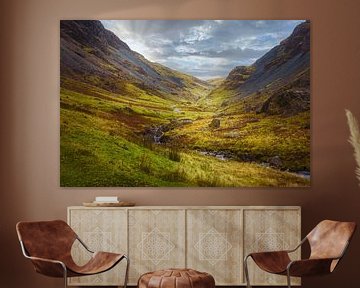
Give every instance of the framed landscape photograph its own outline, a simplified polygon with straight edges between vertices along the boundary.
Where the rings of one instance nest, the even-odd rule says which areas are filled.
[[[60,20],[60,186],[66,187],[309,187],[310,181],[310,22],[306,20]]]

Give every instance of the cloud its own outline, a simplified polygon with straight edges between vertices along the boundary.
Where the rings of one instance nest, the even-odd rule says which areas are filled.
[[[151,61],[157,62],[174,69],[205,79],[220,76],[225,77],[237,65],[250,65],[281,41],[290,35],[296,25],[304,20],[102,20],[103,26],[112,31],[133,50],[143,55]]]

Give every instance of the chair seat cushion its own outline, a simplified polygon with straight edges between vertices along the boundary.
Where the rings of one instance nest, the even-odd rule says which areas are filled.
[[[167,269],[147,273],[142,275],[139,279],[138,284],[138,288],[197,288],[215,288],[215,281],[212,275],[204,272],[200,272],[192,269]]]

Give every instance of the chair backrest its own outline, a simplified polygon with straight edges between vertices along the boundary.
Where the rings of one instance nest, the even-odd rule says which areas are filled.
[[[53,221],[27,222],[21,222],[17,223],[16,228],[19,240],[22,241],[27,252],[31,256],[43,258],[60,260],[69,257],[71,250],[71,248],[77,236],[67,223],[61,220],[55,220]]]
[[[356,223],[352,222],[341,222],[328,220],[324,220],[317,225],[307,236],[310,245],[311,251],[310,258],[336,258],[342,256],[345,250],[355,231],[356,227]],[[335,265],[332,269],[336,267],[337,261]]]

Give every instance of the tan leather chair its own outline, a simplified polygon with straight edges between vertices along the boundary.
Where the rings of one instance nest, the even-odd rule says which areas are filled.
[[[251,287],[249,277],[247,263],[248,258],[251,257],[260,268],[265,271],[273,274],[286,275],[289,288],[291,287],[290,276],[299,277],[321,275],[328,274],[334,271],[335,268],[343,256],[356,229],[356,223],[352,222],[341,222],[328,220],[324,220],[317,225],[301,242],[295,249],[283,251],[276,251],[251,253],[244,258],[244,270],[247,283],[247,287]],[[289,254],[295,251],[308,240],[311,249],[311,253],[309,259],[291,261]]]
[[[21,222],[17,223],[16,228],[22,251],[25,257],[30,259],[36,271],[46,276],[64,278],[64,284],[67,288],[67,277],[71,277],[86,276],[101,273],[111,269],[123,259],[127,261],[126,271],[124,284],[124,288],[126,288],[128,276],[129,259],[126,255],[106,252],[93,252],[85,245],[67,223],[61,220],[56,220],[52,221],[28,222]],[[78,266],[71,257],[71,249],[73,244],[77,239],[92,256],[90,260],[83,266]]]

